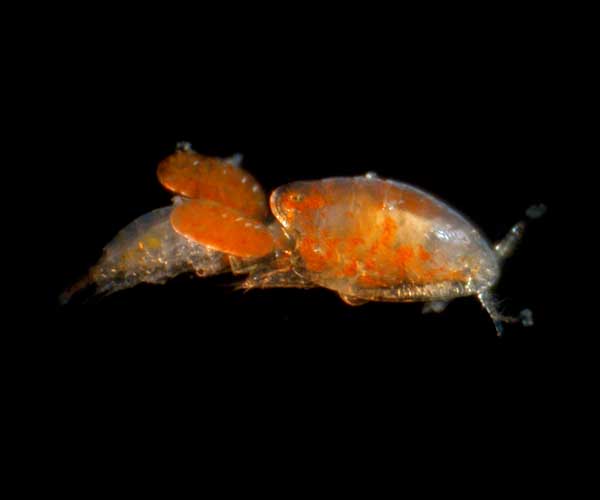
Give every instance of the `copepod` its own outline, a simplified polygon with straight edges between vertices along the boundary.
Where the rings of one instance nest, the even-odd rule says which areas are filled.
[[[498,244],[492,246],[479,230],[462,215],[434,196],[407,184],[378,178],[375,174],[294,182],[273,190],[269,200],[256,180],[241,167],[241,155],[223,159],[199,155],[186,143],[179,143],[175,152],[159,164],[157,173],[160,183],[175,195],[172,206],[152,211],[127,226],[106,246],[102,257],[85,278],[64,293],[61,299],[64,303],[82,288],[94,286],[97,293],[106,294],[134,286],[141,282],[160,283],[185,271],[205,276],[228,272],[248,275],[239,287],[245,289],[279,287],[324,287],[336,292],[349,305],[359,305],[370,301],[425,302],[423,312],[441,312],[450,300],[466,296],[477,297],[493,321],[499,336],[502,332],[502,323],[519,321],[526,326],[532,324],[531,312],[525,308],[518,319],[501,314],[490,292],[500,277],[502,261],[511,255],[524,231],[525,221],[518,222]],[[527,216],[531,219],[539,217],[546,209],[541,205],[528,209]]]
[[[424,312],[441,312],[453,298],[473,295],[477,297],[494,322],[498,335],[502,334],[502,323],[520,321],[525,325],[532,324],[531,311],[523,310],[519,319],[502,315],[498,310],[491,292],[500,275],[502,261],[512,253],[524,230],[525,222],[517,223],[502,241],[492,246],[475,226],[451,207],[427,193],[409,185],[368,174],[360,177],[345,177],[295,182],[276,189],[270,196],[271,210],[293,245],[286,268],[281,268],[279,277],[271,268],[264,277],[259,273],[251,274],[246,281],[245,288],[269,286],[286,281],[286,276],[293,281],[327,288],[337,292],[344,301],[351,305],[359,305],[369,301],[425,302]],[[534,218],[543,214],[544,206],[528,209],[528,217]]]

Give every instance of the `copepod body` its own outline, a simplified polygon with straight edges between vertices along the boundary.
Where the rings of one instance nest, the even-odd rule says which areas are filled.
[[[268,203],[263,190],[253,177],[240,166],[241,156],[222,159],[199,155],[186,143],[180,143],[175,152],[159,164],[157,174],[162,185],[176,194],[173,206],[155,210],[137,219],[125,228],[105,247],[103,256],[84,279],[65,292],[60,299],[64,302],[81,289],[94,285],[96,293],[105,294],[131,287],[141,282],[160,283],[183,272],[206,276],[227,271],[247,275],[240,288],[294,287],[307,288],[319,286],[334,290],[348,304],[359,305],[369,301],[425,302],[424,312],[439,312],[454,298],[473,295],[477,297],[494,322],[498,334],[502,334],[502,323],[520,321],[525,325],[532,324],[530,310],[522,311],[520,319],[501,315],[490,291],[499,278],[503,260],[510,256],[523,233],[525,221],[518,222],[498,244],[492,246],[479,230],[458,212],[434,196],[412,186],[370,174],[358,177],[341,177],[291,183],[273,190]],[[529,219],[539,217],[545,211],[543,205],[527,210]]]
[[[491,287],[500,275],[497,255],[479,231],[456,211],[430,195],[411,186],[392,181],[365,177],[347,177],[293,183],[273,191],[270,202],[272,211],[295,243],[294,260],[295,270],[309,280],[338,292],[349,299],[408,301],[445,300],[460,296],[476,294]]]
[[[494,321],[498,334],[502,334],[502,323],[520,321],[526,325],[532,324],[531,311],[523,310],[520,319],[502,315],[497,309],[491,290],[499,278],[502,261],[512,253],[523,232],[525,222],[517,223],[502,241],[493,247],[478,229],[461,214],[437,198],[412,186],[368,174],[360,177],[345,177],[295,182],[276,189],[270,197],[271,210],[293,243],[288,261],[289,267],[281,272],[297,281],[320,286],[336,291],[347,304],[359,305],[368,301],[425,302],[424,312],[439,312],[444,309],[448,301],[461,296],[476,296]],[[263,286],[260,275],[250,275],[245,287]],[[527,211],[530,218],[539,217],[545,210],[541,205]],[[266,287],[274,279],[271,271]]]

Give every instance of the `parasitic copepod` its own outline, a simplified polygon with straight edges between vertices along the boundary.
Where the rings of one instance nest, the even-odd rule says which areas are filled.
[[[490,245],[480,231],[464,217],[445,203],[425,192],[407,184],[378,178],[374,173],[357,177],[344,177],[295,182],[276,189],[270,197],[271,210],[294,245],[288,261],[291,266],[280,271],[315,285],[335,290],[346,303],[357,306],[369,301],[426,302],[423,312],[438,312],[444,309],[447,302],[458,297],[475,295],[494,321],[498,334],[502,333],[502,323],[521,321],[524,325],[532,322],[530,310],[523,310],[520,319],[502,315],[497,309],[491,290],[499,279],[502,261],[511,255],[523,233],[525,222],[516,223],[503,240],[494,246]],[[269,270],[265,284],[259,274],[250,275],[245,284],[247,288],[266,286],[273,278],[273,270]],[[539,206],[528,210],[528,218],[538,218],[546,208]]]
[[[80,289],[93,285],[98,293],[111,293],[143,282],[161,283],[180,273],[191,272],[204,276],[225,272],[248,275],[240,286],[245,289],[280,287],[324,287],[336,292],[349,305],[359,305],[369,301],[425,302],[424,312],[440,312],[451,299],[475,295],[493,320],[498,334],[502,333],[502,322],[520,322],[532,325],[531,312],[525,309],[518,318],[501,315],[490,292],[499,279],[503,260],[510,256],[523,233],[525,221],[518,222],[498,244],[492,246],[478,229],[457,211],[430,194],[404,183],[382,179],[373,174],[294,182],[275,189],[268,200],[258,182],[242,168],[240,155],[224,159],[204,156],[194,152],[187,143],[180,143],[175,152],[160,163],[157,174],[161,185],[176,194],[173,205],[146,214],[127,226],[105,248],[103,256],[83,280],[63,294],[63,303]],[[544,212],[544,206],[528,209],[528,218],[536,218]]]

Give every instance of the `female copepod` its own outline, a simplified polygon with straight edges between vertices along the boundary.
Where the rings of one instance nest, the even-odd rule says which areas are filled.
[[[498,334],[502,332],[502,322],[514,322],[519,320],[499,314],[490,291],[499,278],[502,261],[511,254],[524,229],[524,221],[515,225],[504,239],[493,248],[478,230],[460,214],[438,199],[412,186],[367,174],[363,177],[345,177],[292,183],[274,190],[270,198],[270,207],[289,239],[294,242],[287,269],[281,269],[279,277],[272,269],[264,277],[259,273],[249,275],[244,287],[281,286],[288,276],[292,281],[321,286],[334,290],[350,305],[359,305],[368,301],[427,302],[423,312],[441,311],[449,300],[464,296],[475,295],[494,321]],[[525,326],[532,323],[530,310],[521,312],[521,320]],[[543,206],[527,211],[531,217],[542,215]]]
[[[269,205],[275,220],[269,219],[266,197],[261,187],[250,174],[240,167],[240,156],[224,159],[206,157],[193,151],[188,143],[180,143],[175,153],[159,164],[157,175],[162,185],[177,195],[173,206],[155,210],[137,219],[125,228],[106,246],[102,257],[85,278],[62,295],[63,303],[80,289],[93,285],[98,293],[105,294],[131,287],[142,282],[161,283],[178,274],[189,271],[205,276],[229,271],[248,275],[241,287],[245,289],[275,287],[323,287],[336,291],[347,304],[358,305],[370,301],[425,302],[424,312],[442,311],[448,301],[461,296],[476,296],[492,318],[500,336],[503,322],[520,321],[499,313],[490,291],[499,278],[502,261],[511,254],[522,235],[525,223],[517,223],[504,239],[494,246],[463,216],[435,197],[409,185],[367,174],[363,177],[345,177],[296,182],[278,188],[271,195]],[[527,210],[528,218],[534,218],[544,213],[542,206]],[[520,320],[524,325],[532,324],[530,310],[523,310]]]

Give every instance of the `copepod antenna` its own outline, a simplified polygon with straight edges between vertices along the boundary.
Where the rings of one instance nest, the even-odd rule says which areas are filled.
[[[504,238],[494,245],[494,249],[496,252],[501,263],[513,254],[515,249],[522,238],[528,222],[539,218],[543,216],[547,210],[547,207],[543,204],[530,206],[526,211],[526,219],[520,221],[511,228]]]
[[[494,249],[498,257],[500,264],[512,255],[523,236],[527,223],[543,216],[547,212],[547,207],[543,204],[530,206],[526,211],[526,219],[520,221],[511,228],[504,238],[494,245]],[[488,313],[493,321],[498,337],[502,336],[504,330],[503,323],[520,323],[526,327],[534,325],[532,310],[528,309],[524,309],[520,312],[518,317],[508,316],[504,315],[499,311],[497,302],[489,289],[479,293],[477,296],[483,307]]]

